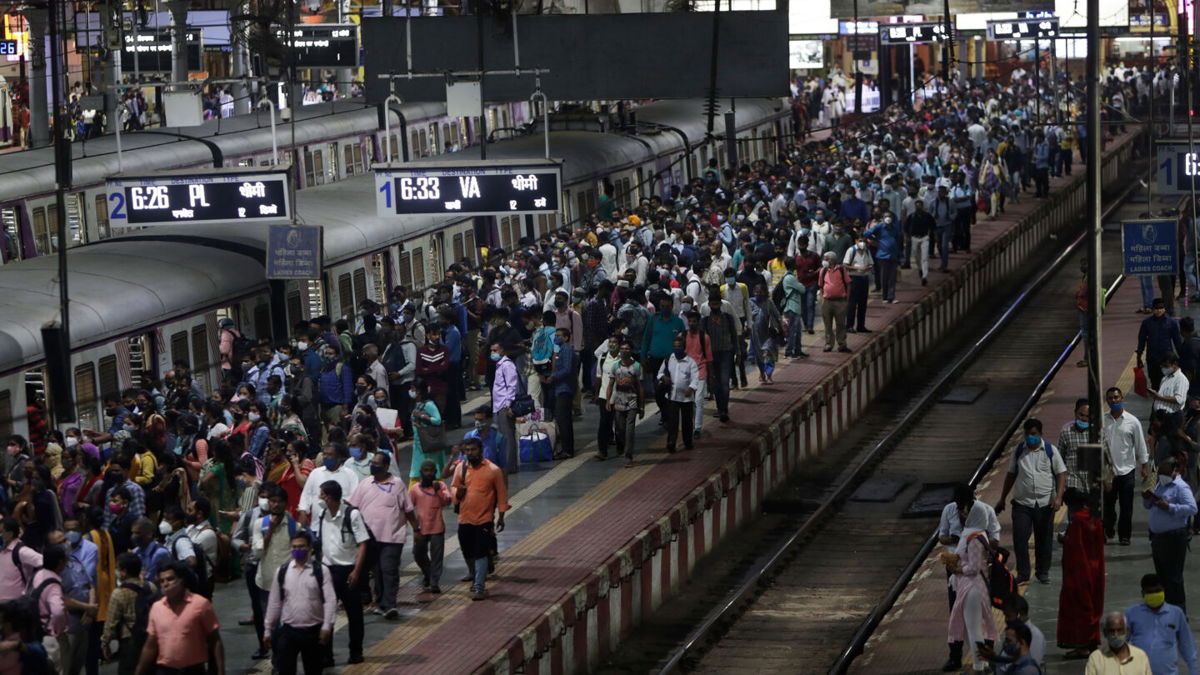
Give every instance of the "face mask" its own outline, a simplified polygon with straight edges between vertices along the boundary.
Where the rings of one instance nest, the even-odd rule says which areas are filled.
[[[858,250],[865,250],[866,246],[867,245],[863,242],[859,242],[855,245]]]
[[[1027,446],[1032,447],[1036,446],[1041,441],[1041,437],[1038,435],[1025,435],[1024,439]]]
[[[1173,368],[1167,367],[1163,367],[1161,370],[1163,376],[1170,376],[1173,372]]]
[[[1019,655],[1020,647],[1015,643],[1005,641],[1003,646],[1002,653],[1007,656],[1012,657]]]
[[[1123,648],[1126,643],[1127,637],[1123,635],[1115,635],[1113,636],[1106,636],[1107,643],[1111,651],[1116,652]]]
[[[250,412],[248,416],[249,421],[253,423],[259,421],[260,417],[259,413]]]
[[[303,563],[308,559],[309,555],[309,551],[306,549],[292,549],[291,554],[292,558],[297,562]]]
[[[501,358],[501,354],[494,352],[493,351],[490,355],[490,359],[494,362],[498,362]]]
[[[411,399],[416,400],[417,398],[417,391],[415,390],[410,389],[408,393]]]
[[[355,460],[361,460],[363,456],[363,451],[361,447],[350,447],[349,450],[350,456]]]
[[[169,535],[173,533],[173,529],[169,522],[164,520],[159,523],[159,530],[160,534],[164,535]]]
[[[65,438],[65,444],[67,448],[73,448],[79,445],[79,438],[69,436]]]
[[[428,488],[433,486],[434,480],[434,476],[422,474],[420,480],[422,487]]]
[[[474,456],[468,457],[468,462],[473,466],[478,466],[483,462],[483,458],[480,454],[480,456]]]
[[[136,548],[141,548],[146,542],[145,538],[140,535],[131,535],[131,541],[132,545]]]
[[[308,347],[308,342],[299,342],[296,346],[297,351],[302,352],[306,351]]]
[[[560,346],[564,344],[564,339],[558,336],[553,337],[553,342],[556,346]]]
[[[14,456],[18,455],[20,451],[19,446],[15,445],[7,445],[7,451],[9,455]]]
[[[258,498],[258,505],[261,512],[265,512],[268,511],[269,503],[267,498]]]
[[[681,359],[684,358],[686,352],[682,349],[676,349],[675,351],[674,349],[674,354],[677,359]]]
[[[1087,430],[1090,426],[1090,422],[1077,420],[1075,425],[1080,429]]]
[[[66,537],[67,541],[73,546],[77,546],[82,539],[82,533],[78,531],[66,531]]]
[[[327,470],[332,471],[337,470],[337,460],[327,458],[323,460],[323,465]]]
[[[336,363],[336,357],[322,356],[322,363],[325,365],[332,365]]]
[[[1122,412],[1123,407],[1123,402],[1114,403],[1110,404],[1110,410],[1113,414]]]
[[[116,514],[120,513],[124,507],[122,505],[114,502],[109,502],[109,509],[111,513]]]
[[[610,355],[614,355],[618,354],[620,348],[616,345],[610,345],[609,348],[609,353]]]
[[[1165,601],[1165,592],[1163,591],[1152,593],[1145,593],[1143,596],[1146,605],[1152,609],[1157,609],[1163,605]]]
[[[1163,475],[1159,474],[1157,477],[1159,486],[1164,487],[1174,482],[1174,477],[1171,475]]]

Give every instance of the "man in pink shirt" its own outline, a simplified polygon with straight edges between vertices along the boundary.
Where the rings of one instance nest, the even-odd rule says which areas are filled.
[[[16,599],[23,595],[34,575],[35,571],[43,566],[43,556],[22,543],[19,538],[19,526],[16,520],[10,517],[3,519],[1,527],[3,531],[3,546],[0,550],[0,603]]]
[[[211,603],[204,597],[187,590],[183,579],[192,572],[184,562],[170,562],[157,571],[157,581],[163,597],[152,606],[147,620],[147,636],[138,665],[136,675],[150,675],[155,672],[167,671],[180,675],[206,675],[211,653],[215,668],[215,675],[225,675],[225,654],[219,631],[220,626]]]
[[[425,460],[420,467],[421,481],[409,487],[409,497],[416,515],[416,524],[414,528],[414,557],[423,574],[423,589],[435,594],[440,593],[440,578],[443,568],[445,524],[443,517],[443,509],[452,502],[452,496],[444,482],[436,480],[436,464],[431,460]]]
[[[379,608],[387,620],[395,619],[400,615],[395,606],[399,583],[399,571],[402,553],[407,533],[407,523],[412,523],[415,531],[419,531],[405,483],[390,475],[390,454],[378,451],[370,460],[372,478],[361,482],[346,501],[360,511],[366,524],[374,538],[368,549],[367,566],[374,569],[377,582],[376,592]]]
[[[698,311],[692,310],[686,314],[688,329],[685,334],[685,344],[686,354],[696,362],[699,370],[700,386],[696,393],[694,406],[693,435],[697,437],[700,433],[703,416],[704,404],[707,392],[708,375],[707,371],[708,365],[713,359],[712,348],[708,335],[701,329],[701,317]]]
[[[272,574],[272,581],[265,621],[264,644],[273,650],[275,667],[280,675],[296,675],[297,655],[303,661],[305,675],[322,673],[326,645],[330,644],[337,606],[337,598],[331,579],[331,575],[313,555],[313,542],[308,531],[298,531],[291,539],[291,561]]]

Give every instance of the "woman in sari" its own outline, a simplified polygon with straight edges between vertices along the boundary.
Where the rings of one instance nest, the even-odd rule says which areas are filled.
[[[751,305],[751,336],[750,353],[758,367],[760,375],[760,382],[771,383],[773,374],[778,357],[778,337],[784,335],[782,321],[778,309],[768,295],[765,284],[760,284],[755,287]]]
[[[998,158],[995,150],[989,150],[978,172],[978,185],[980,197],[991,219],[996,218],[999,208],[1000,196],[1005,180],[1005,171]]]
[[[231,531],[233,520],[221,515],[221,511],[234,511],[241,492],[237,490],[236,482],[238,473],[233,450],[227,441],[216,441],[211,445],[212,455],[201,469],[199,482],[201,491],[214,507],[209,519],[210,523],[222,533],[228,535]]]
[[[1099,516],[1098,503],[1079,490],[1068,489],[1064,497],[1071,514],[1069,524],[1063,539],[1063,582],[1061,590],[1057,623],[1057,642],[1060,648],[1068,649],[1067,658],[1087,658],[1100,644],[1099,622],[1104,612],[1105,574],[1105,561],[1104,557],[1105,539],[1103,524]]]

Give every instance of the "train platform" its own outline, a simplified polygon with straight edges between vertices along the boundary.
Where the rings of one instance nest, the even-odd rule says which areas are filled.
[[[850,668],[854,673],[925,673],[938,671],[947,658],[946,635],[948,615],[945,573],[938,559],[942,549],[939,545],[928,558]],[[1137,278],[1126,279],[1106,306],[1101,333],[1105,386],[1116,385],[1126,392],[1126,410],[1148,425],[1151,401],[1132,393],[1137,332],[1144,315],[1136,313],[1142,302]],[[1131,546],[1122,547],[1113,542],[1106,548],[1105,610],[1123,610],[1141,602],[1140,576],[1154,571],[1146,528],[1147,512],[1135,497],[1134,534]],[[1082,673],[1086,661],[1064,658],[1068,650],[1057,648],[1056,631],[1062,576],[1062,546],[1055,543],[1049,584],[1032,582],[1021,587],[1030,605],[1030,619],[1046,636],[1046,673]],[[1076,347],[1030,414],[1043,421],[1045,438],[1056,439],[1063,425],[1074,419],[1074,401],[1087,395],[1087,370],[1074,365],[1082,356],[1082,347]],[[999,499],[1011,449],[1002,455],[977,487],[977,497],[993,506]],[[1011,508],[1000,514],[1002,546],[1011,547]],[[1187,587],[1200,594],[1200,566],[1189,564],[1185,572]],[[1183,304],[1176,300],[1176,317],[1191,316],[1200,320],[1200,303]],[[1056,515],[1056,533],[1065,529],[1066,507]],[[1019,441],[1020,430],[1008,442],[1010,449]],[[1200,627],[1192,623],[1192,634],[1200,639]],[[1003,617],[997,610],[998,625],[1003,625]],[[1069,307],[1070,298],[1064,298],[1064,306]],[[930,533],[938,526],[932,522]]]
[[[895,304],[885,304],[872,295],[866,324],[875,332],[848,336],[853,353],[822,352],[823,332],[803,338],[811,359],[782,361],[771,385],[759,385],[752,367],[748,373],[749,387],[733,392],[730,424],[717,422],[710,402],[695,450],[668,455],[653,405],[638,426],[635,467],[592,460],[598,415],[594,406],[584,404],[584,418],[576,421],[577,457],[562,462],[524,467],[510,479],[510,511],[499,539],[500,556],[486,602],[471,602],[454,531],[453,514],[447,509],[446,567],[440,596],[421,594],[416,566],[406,551],[399,621],[366,618],[366,663],[346,668],[345,673],[408,672],[416,668],[435,673],[579,672],[592,667],[648,614],[683,587],[696,561],[756,510],[765,495],[805,457],[816,454],[864,411],[874,395],[960,318],[988,284],[1000,282],[1052,233],[1072,222],[1082,208],[1083,176],[1079,173],[1053,180],[1050,200],[1022,199],[997,220],[980,219],[972,234],[973,253],[952,254],[949,273],[931,272],[928,286],[922,286],[915,271],[902,271]],[[245,587],[240,582],[219,587],[215,600],[232,672],[270,672],[269,663],[248,660],[256,645],[252,627],[237,625],[250,614]],[[1116,186],[1119,164],[1128,162],[1136,135],[1130,132],[1106,148],[1106,185]],[[334,643],[339,668],[347,656],[345,617],[339,614]],[[464,413],[488,399],[479,393],[463,407]]]

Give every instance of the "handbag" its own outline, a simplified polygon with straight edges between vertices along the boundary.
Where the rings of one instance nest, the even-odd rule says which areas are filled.
[[[1134,392],[1143,397],[1149,398],[1149,388],[1148,379],[1144,369],[1140,367],[1134,367]]]
[[[446,433],[444,424],[425,426],[418,424],[414,424],[418,438],[420,442],[422,452],[428,453],[442,451],[450,446],[446,439]]]
[[[519,438],[519,458],[521,463],[545,462],[553,460],[553,447],[548,435],[542,431],[541,426],[530,426],[529,433]]]

